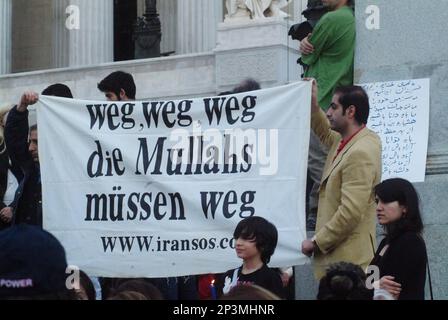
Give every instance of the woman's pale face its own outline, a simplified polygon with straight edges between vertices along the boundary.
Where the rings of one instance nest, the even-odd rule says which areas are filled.
[[[377,196],[376,201],[377,203],[376,212],[379,224],[382,225],[386,225],[394,222],[400,219],[406,212],[406,206],[400,205],[398,201],[395,201],[387,203],[384,202],[379,198]]]

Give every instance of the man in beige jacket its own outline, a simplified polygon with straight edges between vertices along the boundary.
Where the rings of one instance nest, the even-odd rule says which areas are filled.
[[[369,111],[369,102],[367,94],[361,87],[354,86],[337,88],[333,97],[331,105],[326,114],[320,108],[317,101],[317,85],[313,79],[311,127],[322,143],[330,148],[326,162],[319,192],[318,213],[317,217],[316,234],[311,240],[305,240],[302,244],[302,252],[308,256],[314,255],[314,271],[317,279],[322,278],[325,273],[325,269],[332,263],[342,261],[354,263],[365,269],[373,258],[375,250],[375,209],[374,186],[380,182],[381,176],[381,141],[377,134],[366,128]]]

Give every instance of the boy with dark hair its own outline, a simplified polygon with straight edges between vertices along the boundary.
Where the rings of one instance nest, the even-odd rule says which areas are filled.
[[[278,239],[278,233],[276,227],[264,218],[253,216],[240,221],[235,230],[233,235],[236,242],[236,250],[237,256],[243,260],[242,266],[236,269],[227,271],[217,285],[219,296],[230,292],[235,287],[241,285],[254,284],[264,288],[272,292],[280,297],[284,296],[283,292],[282,281],[279,274],[276,270],[272,269],[267,266],[275,250]]]
[[[105,97],[110,101],[124,101],[135,100],[136,90],[136,86],[133,78],[131,74],[121,71],[117,71],[110,74],[99,83],[98,84],[98,89],[105,94]]]

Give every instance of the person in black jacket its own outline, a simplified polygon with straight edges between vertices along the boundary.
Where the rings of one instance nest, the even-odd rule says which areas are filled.
[[[15,204],[14,199],[14,195],[21,180],[23,176],[22,172],[18,166],[13,166],[10,160],[4,139],[4,130],[8,113],[12,109],[13,105],[6,105],[0,108],[0,231],[11,226]]]
[[[33,92],[27,92],[22,95],[20,103],[11,110],[8,117],[5,128],[5,141],[12,163],[18,164],[22,171],[24,176],[19,185],[15,198],[16,206],[13,219],[14,224],[26,223],[42,227],[41,185],[40,180],[40,174],[37,144],[37,126],[30,128],[28,138],[28,106],[36,103],[38,99],[38,95]]]
[[[379,224],[383,226],[386,236],[380,244],[370,266],[378,266],[380,274],[379,288],[386,290],[397,300],[423,300],[426,277],[427,255],[425,243],[421,235],[423,229],[423,225],[420,213],[418,195],[414,187],[409,181],[399,178],[385,180],[375,187],[377,206],[377,215]]]
[[[38,151],[38,143],[37,126],[35,125],[29,128],[28,121],[28,106],[35,104],[39,97],[37,93],[29,91],[23,94],[19,104],[10,110],[7,120],[4,133],[6,146],[12,163],[20,167],[23,173],[23,177],[19,185],[14,201],[16,204],[13,217],[13,224],[17,224],[24,223],[33,225],[42,226],[42,204],[41,181]],[[45,89],[41,94],[72,98],[71,90],[66,86],[62,84],[54,84]]]

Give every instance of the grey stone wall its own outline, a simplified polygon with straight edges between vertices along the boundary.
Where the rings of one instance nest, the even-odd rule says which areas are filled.
[[[448,19],[448,0],[415,0],[411,1],[401,0],[356,0],[357,38],[355,66],[355,83],[409,79],[430,78],[431,83],[430,98],[430,129],[426,181],[416,185],[421,197],[423,217],[425,225],[424,236],[427,242],[435,299],[448,299],[448,156],[448,116],[446,112],[448,108],[448,37],[445,26]],[[367,7],[373,4],[379,7],[380,30],[367,30],[365,23],[368,16],[365,12]]]

